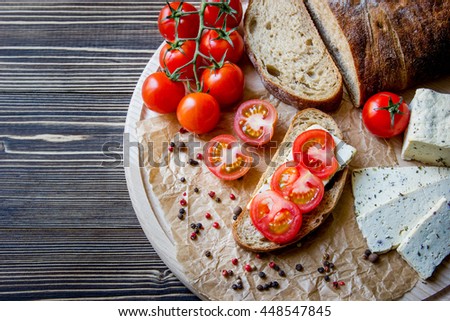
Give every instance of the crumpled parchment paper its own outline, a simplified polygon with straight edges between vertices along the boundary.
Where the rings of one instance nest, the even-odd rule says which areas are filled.
[[[224,113],[218,128],[206,135],[196,136],[178,133],[180,127],[174,115],[164,115],[140,122],[137,127],[141,145],[141,157],[147,173],[152,192],[158,199],[165,216],[161,223],[169,232],[177,250],[177,257],[193,287],[205,297],[214,300],[388,300],[397,299],[414,287],[418,279],[417,275],[394,250],[382,256],[375,264],[361,258],[367,246],[359,230],[354,216],[352,191],[349,177],[339,204],[325,223],[295,246],[257,258],[255,254],[241,249],[235,242],[231,232],[233,209],[237,206],[245,207],[251,196],[275,149],[268,148],[256,150],[263,160],[241,180],[226,182],[220,180],[210,173],[202,161],[196,168],[185,163],[190,158],[194,158],[208,140],[219,134],[232,134],[233,112]],[[354,108],[345,94],[344,99],[338,111],[332,114],[344,134],[344,140],[359,150],[350,167],[355,168],[393,165],[397,164],[396,152],[389,142],[371,135],[363,128],[360,110]],[[258,97],[269,101],[278,109],[279,119],[274,140],[280,143],[290,124],[290,120],[297,110],[280,102],[268,94],[250,64],[246,61],[244,68],[246,79],[245,100]],[[324,275],[316,270],[322,266],[324,253],[330,254],[330,261],[336,264],[330,275],[330,282],[325,282]],[[180,139],[190,146],[199,143],[198,147],[172,153],[167,152],[167,142]],[[281,287],[260,292],[255,288],[259,284],[277,280]],[[189,224],[201,222],[204,227],[195,241],[190,239],[192,231]],[[180,206],[179,201],[183,198],[187,200],[186,214],[183,221],[177,217]],[[267,266],[270,261],[275,261],[286,274],[283,278],[274,270]],[[242,278],[243,289],[234,291],[231,287],[238,277]],[[234,271],[234,276],[224,277],[220,272],[225,269]],[[221,201],[217,202],[208,196],[208,191],[214,191]],[[255,266],[254,272],[245,272],[244,264]],[[342,281],[346,283],[337,289],[333,287],[333,281]],[[294,268],[299,262],[305,269],[299,272]],[[268,277],[261,279],[258,275],[258,271],[264,271]],[[237,267],[230,262],[234,257],[239,259]],[[212,227],[213,221],[220,224],[219,230]],[[236,201],[229,198],[230,192],[237,196]],[[204,217],[207,212],[213,217],[209,220]],[[205,251],[211,251],[211,257],[205,257]],[[180,182],[181,177],[187,178],[185,183]],[[196,186],[201,192],[194,193]]]

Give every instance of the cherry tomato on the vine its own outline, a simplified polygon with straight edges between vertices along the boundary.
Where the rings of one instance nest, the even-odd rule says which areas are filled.
[[[218,3],[222,2],[222,5],[220,7],[212,5],[208,5],[205,9],[204,20],[206,26],[215,27],[222,27],[226,18],[226,27],[232,28],[237,27],[240,23],[242,19],[243,14],[243,10],[242,5],[240,0],[207,0],[207,2],[213,2]]]
[[[205,69],[202,74],[203,92],[208,93],[213,96],[217,100],[221,107],[226,108],[231,106],[242,99],[244,90],[244,75],[240,67],[230,62],[226,62],[216,70],[214,67]]]
[[[198,92],[189,94],[182,99],[179,104],[177,110],[177,118],[182,127],[191,132],[198,134],[206,133],[215,128],[220,118],[220,108],[216,99],[211,95],[204,93],[196,93]]]
[[[365,127],[373,134],[379,137],[388,138],[395,136],[402,133],[408,125],[410,117],[410,111],[407,105],[403,100],[403,98],[395,94],[387,92],[381,92],[368,99],[363,108],[362,117]]]
[[[174,42],[176,38],[175,36],[177,31],[179,39],[186,38],[193,38],[197,37],[199,30],[200,19],[196,8],[192,5],[186,2],[180,2],[172,2],[165,6],[163,8],[160,12],[158,19],[158,28],[162,36],[168,41]],[[179,20],[178,28],[176,31],[176,20]],[[197,12],[192,14],[184,15],[188,12]]]
[[[208,57],[211,56],[217,61],[221,61],[225,55],[224,61],[228,61],[236,63],[240,60],[244,52],[244,42],[242,36],[235,30],[230,32],[230,30],[225,31],[207,30],[203,35],[201,39],[200,46],[200,52]]]
[[[175,46],[171,44],[166,43],[160,52],[159,58],[160,66],[167,69],[171,74],[177,69],[184,66],[180,71],[180,75],[179,79],[185,80],[188,79],[194,79],[194,73],[195,71],[193,63],[186,66],[185,65],[193,60],[195,54],[196,46],[195,41],[185,41],[179,46]],[[199,56],[196,61],[197,67],[200,67],[201,59]]]
[[[179,103],[185,95],[185,88],[183,83],[181,82],[172,81],[164,72],[157,72],[148,76],[144,82],[142,88],[142,97],[145,104],[150,110],[160,113],[171,113],[176,111]]]

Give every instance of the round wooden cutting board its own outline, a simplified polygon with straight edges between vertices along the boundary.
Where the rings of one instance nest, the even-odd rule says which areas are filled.
[[[136,86],[130,103],[125,126],[124,135],[124,165],[128,189],[133,206],[139,221],[147,237],[158,254],[164,262],[183,284],[185,284],[191,291],[202,299],[208,299],[199,294],[193,286],[189,283],[182,266],[177,262],[175,245],[171,236],[169,224],[165,219],[165,213],[155,204],[158,204],[154,196],[150,191],[145,173],[145,169],[140,167],[138,140],[136,126],[138,121],[151,118],[158,115],[150,111],[144,106],[141,96],[141,87],[146,77],[150,74],[156,71],[159,67],[158,55],[162,45],[152,57],[143,72]],[[450,299],[448,286],[450,282],[450,268],[447,260],[442,264],[446,264],[445,273],[441,273],[438,280],[432,284],[419,281],[414,289],[405,295],[401,300],[423,300],[431,297],[435,299],[446,300]]]

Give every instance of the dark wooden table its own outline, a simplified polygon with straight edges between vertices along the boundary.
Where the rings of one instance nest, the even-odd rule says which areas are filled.
[[[101,166],[103,162],[112,161],[102,151],[102,146],[109,142],[121,143],[128,105],[136,82],[149,59],[162,40],[157,30],[156,20],[159,11],[165,2],[161,0],[125,0],[75,1],[63,0],[41,1],[32,0],[6,1],[0,2],[0,300],[70,299],[135,300],[193,300],[198,299],[178,281],[153,250],[141,229],[130,202],[122,167]]]

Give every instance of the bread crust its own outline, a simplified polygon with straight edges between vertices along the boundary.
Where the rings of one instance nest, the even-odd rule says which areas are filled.
[[[336,67],[335,67],[339,77],[339,81],[338,90],[330,95],[329,99],[319,100],[313,100],[300,97],[291,93],[277,84],[273,82],[270,78],[266,77],[266,73],[264,70],[264,66],[261,66],[253,49],[248,40],[247,27],[244,27],[244,33],[245,45],[246,51],[253,65],[260,76],[265,88],[274,96],[280,100],[299,109],[312,108],[316,108],[325,111],[335,111],[339,106],[343,96],[343,83],[342,78]],[[252,6],[255,5],[253,0],[249,0],[248,8],[244,16],[244,24],[248,23]],[[333,64],[331,56],[330,59]],[[311,18],[307,17],[305,18],[309,19]]]
[[[344,0],[326,0],[344,35],[347,40],[352,53],[359,83],[360,97],[359,101],[355,101],[352,95],[354,105],[360,106],[375,93],[382,91],[399,91],[446,73],[450,71],[450,1],[422,0],[376,0],[366,1]]]
[[[303,215],[303,222],[299,233],[296,238],[287,244],[277,244],[266,239],[264,246],[257,246],[249,244],[245,240],[241,227],[243,227],[244,221],[249,219],[249,211],[245,208],[233,225],[232,231],[235,240],[239,246],[249,251],[258,252],[268,252],[280,249],[296,243],[321,225],[332,212],[340,197],[344,188],[348,173],[348,166],[335,175],[333,185],[329,190],[325,191],[324,196],[320,204],[312,211]],[[312,125],[317,124],[327,129],[334,135],[342,139],[342,134],[332,117],[316,109],[308,108],[297,113],[293,120],[283,141],[280,146],[285,146],[292,143],[298,135]],[[272,159],[271,164],[263,174],[260,179],[252,195],[255,195],[260,189],[267,179],[271,177],[275,171],[283,162],[284,156],[279,154],[283,149],[278,149]]]

